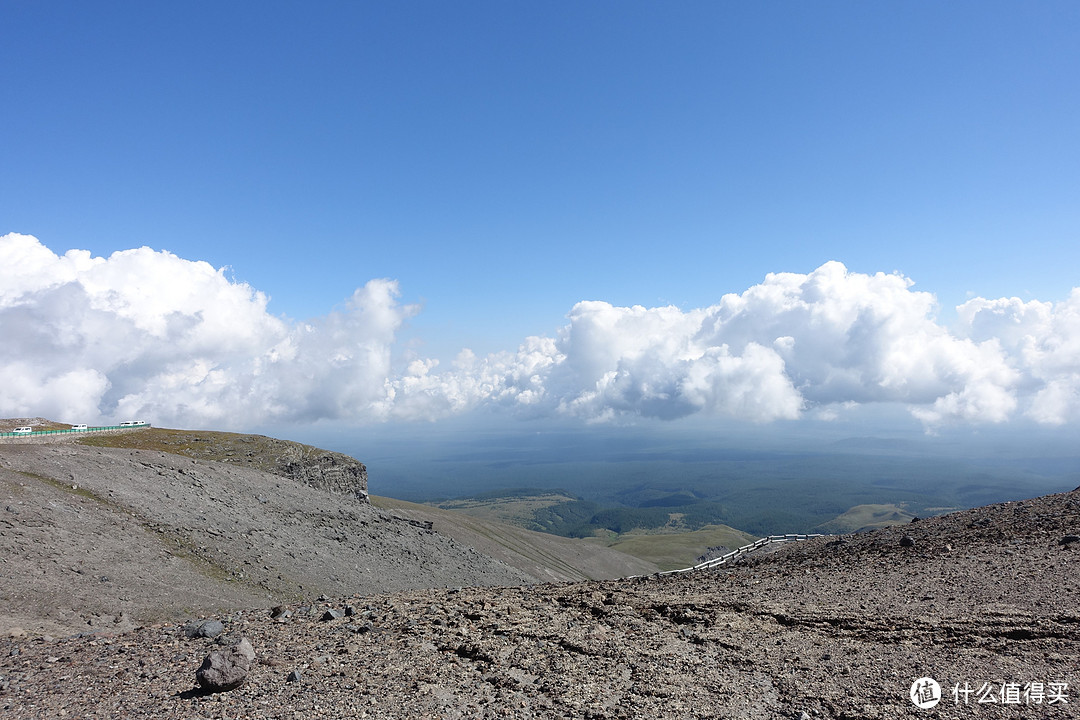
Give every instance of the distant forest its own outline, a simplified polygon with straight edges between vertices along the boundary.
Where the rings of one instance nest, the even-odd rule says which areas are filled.
[[[894,504],[921,518],[953,510],[1069,490],[1080,484],[1080,474],[1074,459],[1022,462],[897,456],[885,454],[744,453],[729,459],[678,460],[668,459],[629,460],[621,462],[487,462],[482,456],[438,463],[442,477],[425,482],[425,469],[418,464],[406,482],[395,483],[397,494],[381,489],[374,479],[372,492],[418,501],[446,500],[448,486],[457,492],[451,497],[500,498],[559,492],[573,499],[535,511],[533,529],[570,537],[586,537],[605,530],[620,533],[636,529],[662,528],[675,516],[681,529],[692,530],[711,524],[724,524],[755,535],[794,532],[811,532],[857,505]]]

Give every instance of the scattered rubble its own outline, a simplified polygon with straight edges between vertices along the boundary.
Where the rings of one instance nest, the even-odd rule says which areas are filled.
[[[915,525],[790,544],[723,570],[600,582],[553,583],[526,587],[430,589],[366,597],[325,594],[319,603],[288,603],[219,617],[229,632],[250,639],[260,658],[248,662],[246,680],[229,692],[190,692],[192,670],[207,654],[207,638],[187,638],[179,625],[152,624],[126,633],[99,633],[48,640],[40,636],[0,639],[0,715],[15,720],[44,717],[265,718],[702,718],[850,720],[941,717],[1072,719],[1080,699],[1080,574],[1075,572],[1075,544],[1058,542],[1080,525],[1080,493],[1069,493],[924,519]],[[940,706],[929,712],[914,706],[909,694],[917,680],[929,677],[941,684]],[[963,688],[997,693],[998,702],[981,704]],[[326,609],[351,607],[354,613],[323,622]],[[899,547],[903,536],[912,537],[913,547]]]

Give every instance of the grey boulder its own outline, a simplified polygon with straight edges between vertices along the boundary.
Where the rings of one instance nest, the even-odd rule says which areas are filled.
[[[239,688],[246,681],[255,653],[248,638],[242,638],[237,644],[225,649],[209,653],[196,673],[196,678],[200,687],[209,692],[223,692]]]

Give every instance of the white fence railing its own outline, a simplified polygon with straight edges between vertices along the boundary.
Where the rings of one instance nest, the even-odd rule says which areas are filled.
[[[730,563],[747,554],[772,543],[799,541],[826,536],[819,533],[811,534],[797,534],[771,535],[739,548],[717,558],[711,559],[687,568],[659,573],[660,575],[683,573],[714,568]]]

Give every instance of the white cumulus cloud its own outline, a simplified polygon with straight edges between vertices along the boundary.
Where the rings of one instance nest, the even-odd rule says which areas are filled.
[[[668,419],[703,413],[761,422],[804,417],[835,418],[861,403],[901,403],[928,426],[954,422],[1002,422],[1021,416],[1052,425],[1080,420],[1080,288],[1061,303],[975,298],[958,308],[958,326],[948,329],[936,320],[936,299],[900,274],[860,274],[832,261],[806,274],[776,273],[742,292],[723,295],[715,305],[699,309],[624,307],[586,300],[569,309],[567,324],[547,337],[526,337],[517,349],[480,357],[465,349],[450,363],[419,357],[397,365],[396,335],[418,308],[401,304],[395,280],[370,280],[338,309],[304,324],[268,313],[266,296],[207,264],[143,247],[96,258],[81,250],[58,256],[30,235],[9,234],[0,240],[0,415],[40,415],[74,422],[139,418],[163,425],[237,427],[323,420],[358,422],[447,417],[483,407],[518,416],[563,416],[594,422],[641,417]]]
[[[1017,383],[1022,395],[1022,408],[1025,415],[1041,423],[1060,424],[1080,419],[1080,288],[1074,288],[1066,300],[1057,304],[1035,301],[1024,302],[1017,298],[987,299],[975,298],[960,306],[961,332],[977,341],[998,343],[1008,355],[1020,374]]]
[[[195,262],[144,247],[115,253],[107,258],[93,258],[83,250],[57,256],[30,235],[8,234],[0,239],[0,372],[6,380],[0,395],[0,410],[7,416],[38,415],[73,421],[134,418],[149,419],[160,424],[236,426],[255,423],[347,417],[382,397],[382,385],[389,372],[394,333],[415,310],[398,304],[396,282],[374,279],[358,290],[342,309],[311,324],[292,323],[267,313],[267,297],[244,283],[234,282],[205,262]]]
[[[528,412],[570,415],[594,421],[641,416],[671,419],[697,413],[723,414],[752,421],[791,419],[807,415],[829,419],[863,402],[903,404],[928,427],[953,422],[1004,422],[1020,411],[1039,422],[1057,424],[1077,419],[1080,348],[1080,289],[1066,303],[1017,305],[1015,300],[977,300],[960,308],[961,328],[953,332],[937,322],[935,296],[912,288],[912,281],[898,274],[851,273],[840,262],[829,262],[807,274],[776,273],[740,294],[725,294],[716,305],[698,309],[619,307],[596,301],[579,302],[568,314],[569,323],[552,338],[531,338],[517,353],[472,360],[468,367],[438,372],[426,367],[421,390],[430,404],[443,388],[452,388],[458,408],[495,403]],[[415,388],[400,384],[398,399],[408,398]],[[1016,323],[1029,325],[1028,332],[1017,331]]]

